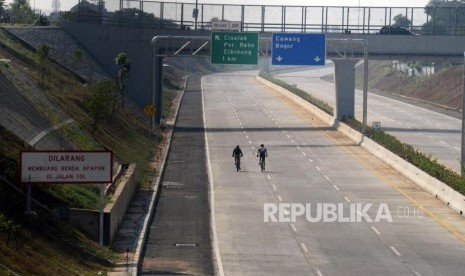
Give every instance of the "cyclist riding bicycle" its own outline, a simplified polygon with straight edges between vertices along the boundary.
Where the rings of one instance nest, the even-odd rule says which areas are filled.
[[[261,162],[264,162],[266,157],[268,157],[267,150],[264,146],[264,144],[261,144],[259,150],[258,148],[257,155],[255,156],[259,157],[260,163],[259,163],[261,166]]]
[[[235,159],[235,165],[236,165],[238,170],[240,170],[240,158],[243,157],[243,154],[241,149],[239,145],[237,145],[234,149],[232,155]]]

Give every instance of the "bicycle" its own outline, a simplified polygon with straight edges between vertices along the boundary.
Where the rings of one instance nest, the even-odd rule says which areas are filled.
[[[239,171],[240,169],[240,156],[235,156],[234,159],[235,157],[235,161],[236,171]]]
[[[261,172],[264,172],[265,170],[265,158],[260,158],[259,165],[261,169]]]

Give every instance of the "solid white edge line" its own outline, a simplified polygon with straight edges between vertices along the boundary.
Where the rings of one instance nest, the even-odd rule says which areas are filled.
[[[205,142],[206,148],[206,152],[208,171],[208,177],[210,185],[209,184],[210,212],[210,218],[212,241],[212,245],[214,253],[216,263],[217,273],[220,276],[225,276],[220,253],[216,228],[215,211],[213,180],[209,150],[208,141],[208,135],[206,125],[205,115],[203,87],[201,80],[201,82],[202,107],[204,130],[205,128],[204,135]]]
[[[309,252],[305,244],[306,243],[301,242],[300,245],[302,249],[305,253],[308,253]]]
[[[401,255],[399,251],[398,252],[394,246],[390,246],[390,248],[396,255],[400,257]]]

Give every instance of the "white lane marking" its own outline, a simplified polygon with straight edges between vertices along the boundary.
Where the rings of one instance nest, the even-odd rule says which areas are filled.
[[[211,200],[208,201],[211,210],[210,214],[210,218],[212,231],[212,248],[215,255],[216,262],[218,270],[218,276],[225,276],[220,251],[219,253],[218,237],[216,225],[215,208],[215,200],[214,180],[212,170],[210,155],[209,149],[208,138],[209,132],[205,130],[204,134],[204,138],[206,146],[207,165],[208,169],[209,189]],[[203,124],[205,129],[207,129],[205,109],[205,99],[204,90],[201,86],[202,96]]]
[[[242,124],[238,119],[239,125],[243,126],[242,125]]]
[[[278,200],[279,200],[281,203],[282,199],[280,195],[277,195]]]
[[[390,248],[396,255],[400,257],[401,256],[402,256],[399,251],[398,252],[394,246],[391,246]]]
[[[381,233],[373,226],[371,227],[374,232],[379,236]]]
[[[285,135],[289,138],[291,137],[289,135]]]
[[[349,198],[348,197],[344,197],[344,200],[350,204],[351,202]]]
[[[284,130],[282,130],[282,133],[286,133],[286,131]]]
[[[335,185],[332,186],[338,191],[341,190]]]
[[[252,150],[255,151],[255,147],[253,146],[252,145]]]
[[[244,129],[243,133],[246,134],[247,133]]]
[[[447,143],[445,141],[441,140],[440,139],[440,143],[447,145]]]
[[[291,227],[294,232],[297,232],[297,229],[295,225],[294,224],[290,224]]]
[[[321,170],[317,165],[316,168],[318,171],[322,171]]]
[[[308,253],[308,250],[305,244],[306,243],[301,242],[303,243],[300,243],[300,245],[302,249],[305,253]]]
[[[246,139],[249,139],[249,136],[247,135],[245,135]]]
[[[301,153],[305,156],[306,156],[308,155],[304,152]]]
[[[456,150],[461,151],[461,149],[457,147],[454,147]]]
[[[296,146],[297,149],[300,150],[300,146]]]
[[[274,191],[275,190],[276,191],[277,190],[277,186],[274,184],[272,186]]]
[[[428,135],[428,138],[433,139],[435,139],[430,135]]]
[[[318,269],[316,269],[316,274],[319,276],[323,276],[322,272]]]
[[[267,177],[270,181],[271,180],[271,176],[269,175],[267,175]]]
[[[308,159],[309,162],[313,163],[313,160],[312,159]]]
[[[253,144],[252,143],[249,139],[248,143],[249,141],[249,144]]]
[[[274,121],[275,125],[278,125],[278,122],[275,121],[275,123]]]
[[[328,179],[326,180],[330,181],[330,178],[326,175],[324,175],[325,179]]]

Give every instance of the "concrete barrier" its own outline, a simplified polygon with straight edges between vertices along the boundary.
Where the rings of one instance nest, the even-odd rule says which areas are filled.
[[[112,243],[124,218],[138,187],[136,180],[135,170],[136,166],[135,164],[131,164],[118,181],[116,189],[109,204],[107,204],[104,210],[104,225],[103,242],[106,246]],[[95,241],[99,241],[99,210],[92,210],[72,208],[69,210],[68,219],[69,223],[79,229],[89,238]]]
[[[260,77],[257,77],[258,80],[267,86],[274,89],[313,113],[326,123],[332,126],[339,131],[361,146],[369,152],[389,165],[397,171],[402,174],[420,187],[442,201],[454,210],[458,212],[463,216],[465,211],[465,196],[454,190],[446,184],[429,175],[418,168],[380,145],[349,126],[337,120],[332,116],[323,111],[317,107],[284,88]]]

